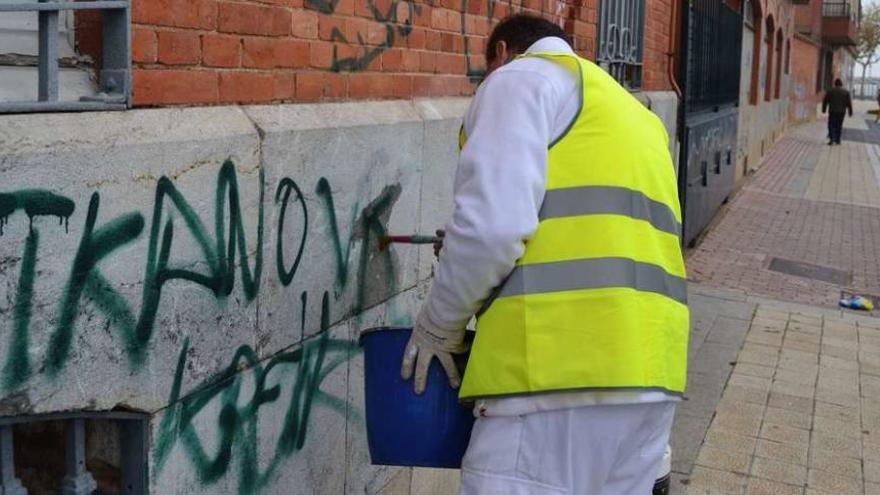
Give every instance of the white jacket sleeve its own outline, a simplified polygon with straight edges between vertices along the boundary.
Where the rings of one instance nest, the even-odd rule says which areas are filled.
[[[547,156],[552,126],[559,112],[557,90],[546,77],[533,71],[519,71],[509,68],[492,74],[483,84],[474,99],[465,120],[468,139],[460,155],[455,183],[453,216],[446,228],[446,234],[434,282],[425,307],[432,322],[443,329],[463,328],[491,293],[510,273],[525,250],[525,243],[537,230],[539,210],[545,193]]]

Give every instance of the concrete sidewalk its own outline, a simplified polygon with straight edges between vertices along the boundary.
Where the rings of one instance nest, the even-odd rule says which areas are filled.
[[[842,147],[824,145],[824,121],[795,129],[777,143],[758,172],[733,200],[701,245],[689,257],[693,316],[688,393],[679,410],[673,434],[673,494],[880,494],[880,319],[836,307],[841,290],[880,294],[877,250],[880,245],[880,167],[877,160],[880,131],[863,114],[848,120]]]

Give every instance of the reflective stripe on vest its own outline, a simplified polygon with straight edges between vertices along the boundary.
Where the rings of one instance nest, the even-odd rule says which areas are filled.
[[[538,227],[515,268],[478,315],[477,333],[461,389],[462,399],[575,390],[659,390],[678,395],[684,392],[689,321],[685,270],[680,246],[681,218],[674,167],[668,152],[668,137],[661,121],[596,65],[572,55],[533,54],[565,66],[581,79],[581,110],[566,132],[549,147],[545,198],[540,209]],[[466,146],[465,127],[461,127],[460,144]]]

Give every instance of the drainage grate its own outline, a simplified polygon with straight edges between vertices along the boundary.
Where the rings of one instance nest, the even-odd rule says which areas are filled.
[[[772,258],[769,266],[769,270],[795,276],[818,280],[843,286],[847,286],[851,283],[852,277],[851,272],[841,270],[833,268],[802,262],[780,258]]]

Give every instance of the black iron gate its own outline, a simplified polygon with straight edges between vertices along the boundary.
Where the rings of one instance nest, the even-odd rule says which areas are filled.
[[[708,224],[721,205],[733,190],[736,148],[743,23],[742,14],[721,0],[683,0],[685,4],[683,11],[683,35],[682,79],[684,87],[683,103],[682,148],[679,171],[680,191],[684,214],[683,242],[690,245]]]

